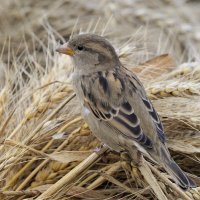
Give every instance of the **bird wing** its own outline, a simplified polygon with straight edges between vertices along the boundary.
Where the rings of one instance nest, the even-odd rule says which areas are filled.
[[[81,77],[81,87],[83,91],[84,97],[84,103],[86,107],[90,110],[97,119],[124,135],[124,136],[137,142],[146,149],[152,149],[156,139],[159,138],[161,142],[165,143],[165,138],[162,125],[156,112],[151,103],[146,96],[144,89],[142,85],[135,75],[131,72],[124,68],[123,70],[117,69],[110,71],[100,72],[94,73],[88,77],[87,76]]]

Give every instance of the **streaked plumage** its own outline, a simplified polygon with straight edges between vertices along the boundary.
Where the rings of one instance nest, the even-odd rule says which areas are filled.
[[[136,149],[149,158],[163,166],[173,177],[175,182],[184,188],[195,187],[194,182],[185,175],[185,174],[173,160],[166,146],[166,141],[163,127],[158,115],[149,99],[147,97],[144,89],[141,83],[135,75],[121,64],[115,51],[111,44],[102,37],[90,34],[84,34],[75,37],[58,49],[59,52],[67,54],[71,56],[74,63],[73,83],[76,94],[79,99],[82,106],[84,118],[95,135],[104,143],[117,152],[126,151],[133,157]]]

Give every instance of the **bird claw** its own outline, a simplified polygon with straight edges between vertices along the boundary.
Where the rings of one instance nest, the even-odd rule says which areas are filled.
[[[122,151],[121,153],[120,151],[120,156],[122,160],[127,161],[131,161],[131,157],[129,155],[126,151]]]
[[[100,146],[95,148],[94,151],[94,152],[99,153],[103,147],[107,147],[107,145],[102,143]]]
[[[132,161],[135,166],[141,166],[143,162],[143,157],[141,153],[141,152],[138,151],[134,153],[131,157],[132,157]]]
[[[140,166],[142,165],[143,161],[143,154],[142,156],[141,152],[138,151],[137,154],[137,161],[138,159],[137,165]]]

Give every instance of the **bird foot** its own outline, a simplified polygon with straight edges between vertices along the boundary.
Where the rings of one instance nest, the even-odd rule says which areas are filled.
[[[99,153],[103,147],[107,147],[107,145],[103,143],[101,143],[100,146],[95,148],[94,151],[94,152]]]
[[[120,156],[122,160],[127,161],[131,161],[131,158],[128,153],[129,152],[123,151],[121,153],[120,151]]]
[[[143,163],[143,154],[142,156],[141,152],[138,151],[137,155],[138,159],[138,166],[141,166]]]
[[[101,152],[102,148],[107,147],[109,147],[107,145],[102,143],[100,146],[95,148],[94,151],[95,153],[99,154]],[[103,156],[102,159],[103,163],[108,163],[108,160],[106,156]]]
[[[143,157],[141,153],[141,152],[138,151],[136,152],[132,155],[131,154],[132,161],[135,166],[141,166],[143,162]]]

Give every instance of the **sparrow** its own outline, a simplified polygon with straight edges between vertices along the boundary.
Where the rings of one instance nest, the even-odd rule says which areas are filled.
[[[81,105],[82,115],[92,131],[97,138],[113,150],[117,152],[127,152],[134,160],[136,152],[139,152],[143,155],[149,158],[163,167],[172,177],[175,183],[184,189],[196,187],[195,183],[186,175],[171,157],[166,144],[166,139],[163,126],[157,113],[148,97],[142,84],[135,74],[122,65],[114,48],[109,41],[103,37],[93,34],[81,34],[74,37],[55,50],[58,52],[70,56],[73,64],[72,83],[77,97]]]

